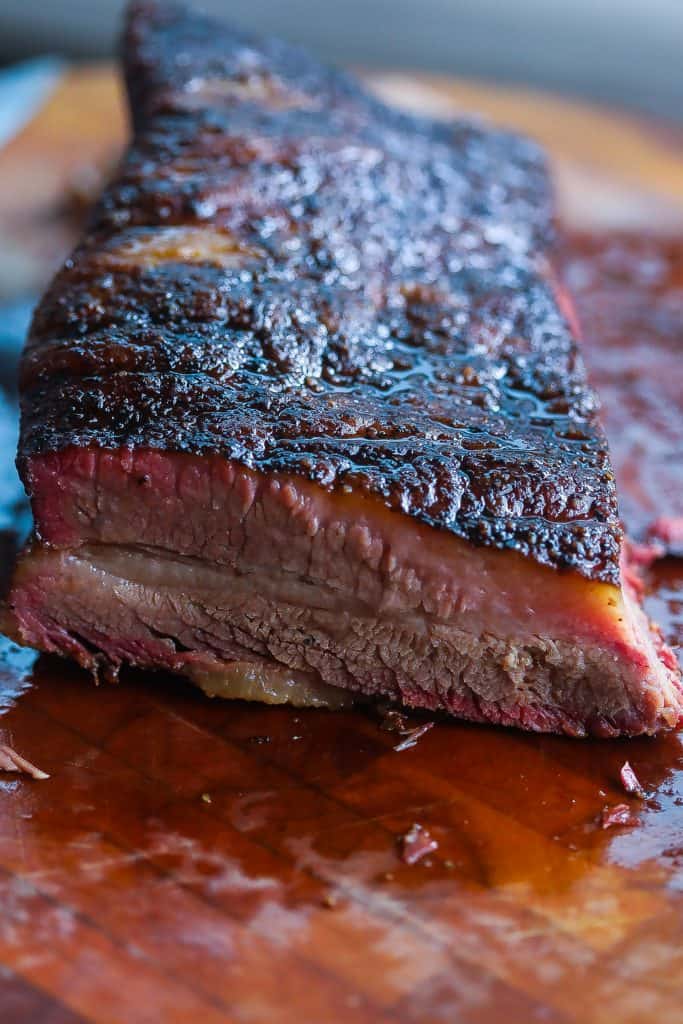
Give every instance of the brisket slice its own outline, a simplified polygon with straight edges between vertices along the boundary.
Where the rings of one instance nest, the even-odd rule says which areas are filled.
[[[212,693],[337,706],[351,695],[380,696],[473,719],[574,734],[634,734],[675,727],[682,714],[680,679],[675,661],[639,608],[621,559],[622,539],[607,447],[576,345],[574,315],[552,271],[552,202],[544,159],[532,142],[468,121],[444,124],[389,110],[345,76],[276,41],[252,39],[175,5],[138,2],[129,12],[124,53],[135,135],[119,172],[94,211],[86,237],[60,271],[36,312],[21,366],[22,428],[18,464],[33,506],[36,536],[17,569],[8,605],[8,629],[24,643],[73,657],[96,672],[128,663],[184,673]]]

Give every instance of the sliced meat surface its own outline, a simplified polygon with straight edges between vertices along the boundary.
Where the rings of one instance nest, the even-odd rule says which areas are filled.
[[[24,643],[74,657],[95,672],[128,663],[183,672],[211,693],[336,704],[347,694],[391,699],[468,718],[577,735],[650,733],[677,725],[683,705],[676,661],[638,607],[623,560],[614,481],[597,405],[577,349],[573,309],[553,270],[552,197],[542,153],[529,141],[467,121],[446,124],[397,113],[366,94],[354,81],[282,43],[248,38],[174,4],[144,2],[131,7],[123,48],[135,135],[118,175],[95,209],[88,232],[39,305],[22,361],[22,428],[18,463],[35,513],[35,538],[17,570],[7,612],[8,629]]]

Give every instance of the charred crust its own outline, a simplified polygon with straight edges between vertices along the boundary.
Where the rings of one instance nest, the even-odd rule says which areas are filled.
[[[147,446],[182,452],[217,453],[255,469],[296,473],[330,490],[351,488],[380,498],[387,506],[479,544],[516,549],[544,564],[617,583],[620,538],[614,482],[594,394],[588,385],[570,326],[560,310],[551,262],[552,204],[544,156],[529,141],[467,121],[445,124],[394,112],[363,92],[351,79],[278,42],[252,40],[172,4],[137,3],[129,18],[123,52],[136,134],[119,174],[96,207],[85,239],[60,272],[36,312],[22,363],[23,418],[19,461],[74,445],[108,448]],[[237,241],[247,255],[236,267],[211,259],[166,258],[151,266],[118,257],[175,226],[208,227]]]

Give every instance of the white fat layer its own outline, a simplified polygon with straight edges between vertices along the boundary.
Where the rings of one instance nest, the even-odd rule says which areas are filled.
[[[210,670],[189,666],[185,670],[185,674],[202,689],[207,696],[228,699],[240,699],[277,705],[288,704],[297,707],[327,708],[333,711],[353,706],[353,694],[322,682],[312,674],[283,667],[273,667],[263,664],[247,662],[231,662],[220,669]]]

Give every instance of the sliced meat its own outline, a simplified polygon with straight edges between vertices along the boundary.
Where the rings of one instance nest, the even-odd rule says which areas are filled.
[[[328,492],[301,478],[259,474],[217,456],[139,450],[135,453],[72,451],[37,460],[32,483],[38,507],[53,510],[38,520],[56,543],[36,543],[16,573],[12,607],[21,641],[44,650],[66,653],[94,671],[126,662],[184,673],[212,693],[255,696],[311,704],[340,703],[331,688],[526,728],[606,735],[652,731],[676,723],[681,709],[675,671],[659,659],[660,645],[628,589],[570,572],[554,570],[514,551],[474,545],[393,511],[368,495]]]
[[[620,568],[622,541],[607,447],[577,348],[572,307],[553,274],[550,190],[542,154],[528,141],[464,121],[448,125],[393,112],[364,93],[354,82],[278,42],[252,40],[174,5],[141,2],[130,10],[124,54],[136,136],[117,178],[101,199],[84,241],[62,269],[37,310],[22,362],[22,430],[18,463],[33,506],[36,538],[18,568],[8,607],[8,629],[24,643],[73,657],[96,672],[127,663],[185,673],[209,692],[330,705],[354,695],[380,696],[477,720],[580,735],[638,734],[676,726],[683,706],[676,662],[636,603],[628,570]]]

